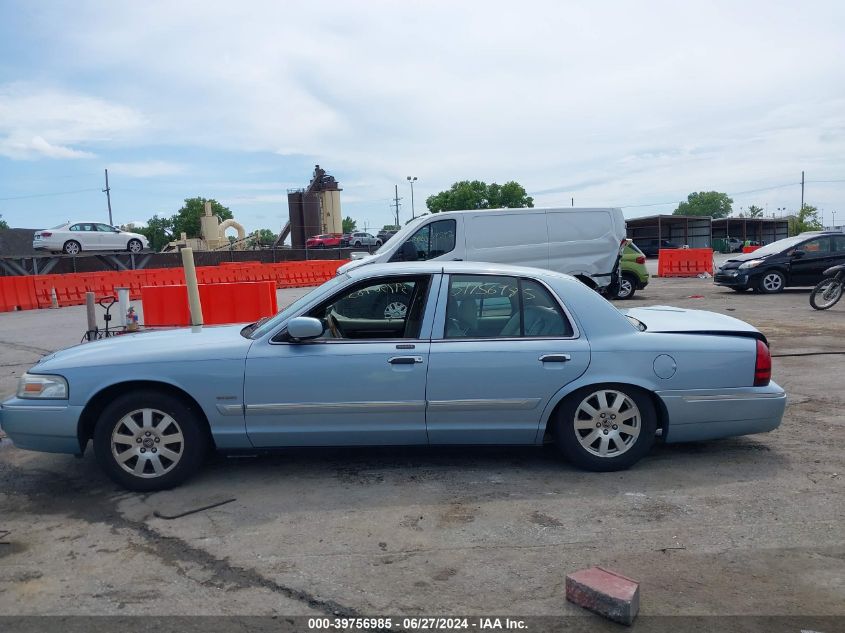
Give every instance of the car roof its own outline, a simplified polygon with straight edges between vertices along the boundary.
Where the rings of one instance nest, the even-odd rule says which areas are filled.
[[[475,274],[521,276],[567,280],[579,284],[582,283],[570,275],[537,268],[479,262],[445,261],[434,261],[424,262],[403,262],[363,265],[348,271],[349,278],[361,278],[391,274],[434,274],[438,273],[455,274]]]

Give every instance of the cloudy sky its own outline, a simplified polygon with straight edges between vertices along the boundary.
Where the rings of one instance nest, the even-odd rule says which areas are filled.
[[[407,175],[417,176],[416,210],[424,209],[424,199],[460,179],[519,180],[541,205],[623,206],[627,217],[670,212],[690,191],[715,189],[733,194],[736,210],[756,203],[774,213],[800,205],[800,171],[807,173],[806,201],[845,221],[845,4],[841,1],[572,2],[494,1],[187,1],[40,2],[4,0],[0,3],[0,213],[12,226],[45,227],[73,218],[107,219],[102,169],[109,168],[115,224],[176,212],[186,196],[214,197],[230,207],[247,229],[279,228],[287,218],[285,190],[306,185],[317,162],[341,181],[344,212],[376,229],[391,221],[393,188],[398,183],[404,221],[411,214]]]

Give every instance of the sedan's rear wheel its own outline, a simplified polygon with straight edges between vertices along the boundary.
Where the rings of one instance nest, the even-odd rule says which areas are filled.
[[[95,455],[100,465],[113,481],[131,490],[146,491],[166,489],[182,483],[198,469],[206,452],[208,441],[197,414],[181,400],[166,393],[146,390],[127,394],[115,400],[102,413],[95,429],[94,442]]]
[[[69,240],[64,244],[63,248],[63,252],[70,255],[74,255],[78,254],[81,250],[81,245],[77,241],[73,240]]]
[[[557,444],[566,458],[578,467],[594,471],[614,471],[628,468],[641,459],[650,449],[655,439],[656,415],[654,406],[648,395],[640,389],[626,385],[615,385],[609,384],[583,388],[570,395],[559,409],[555,436]]]

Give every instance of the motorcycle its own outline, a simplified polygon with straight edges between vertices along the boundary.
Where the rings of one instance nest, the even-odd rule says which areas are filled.
[[[817,310],[824,310],[830,308],[837,303],[842,296],[843,292],[843,284],[845,284],[845,265],[836,265],[824,271],[825,278],[817,284],[810,294],[809,302],[812,307]]]

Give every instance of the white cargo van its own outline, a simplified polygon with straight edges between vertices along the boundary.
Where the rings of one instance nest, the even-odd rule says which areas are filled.
[[[615,294],[620,256],[626,234],[625,221],[620,208],[518,208],[443,212],[419,217],[405,226],[370,256],[354,260],[340,267],[339,274],[366,264],[401,261],[432,260],[461,260],[537,267],[573,275],[592,287]]]

